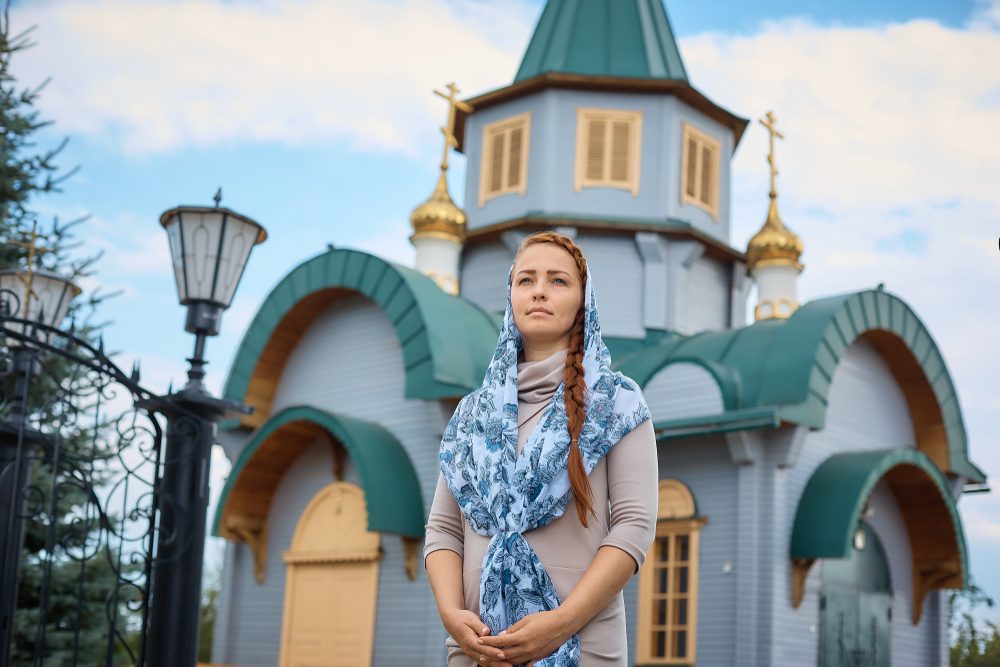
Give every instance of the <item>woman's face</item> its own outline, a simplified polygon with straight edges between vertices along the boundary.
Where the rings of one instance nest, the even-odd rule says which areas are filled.
[[[511,289],[511,303],[515,323],[525,342],[526,347],[554,351],[568,346],[570,329],[582,302],[582,284],[576,263],[569,253],[560,247],[550,243],[536,243],[522,250],[515,263]]]

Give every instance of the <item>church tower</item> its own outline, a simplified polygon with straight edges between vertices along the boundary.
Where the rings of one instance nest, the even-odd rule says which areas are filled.
[[[415,262],[417,270],[432,278],[445,292],[455,295],[459,294],[459,262],[466,234],[467,216],[453,201],[448,190],[447,175],[449,150],[457,144],[454,134],[454,128],[456,109],[468,111],[472,108],[455,98],[459,91],[453,82],[447,85],[449,93],[433,92],[449,102],[448,120],[446,126],[441,128],[445,140],[439,176],[435,189],[427,200],[414,209],[411,215],[411,224],[414,231],[410,238],[416,252]]]
[[[776,130],[774,113],[768,112],[765,120],[759,121],[770,133],[768,161],[770,168],[770,202],[767,217],[763,226],[749,241],[747,251],[747,267],[758,288],[758,301],[754,311],[754,319],[787,318],[798,308],[797,279],[804,266],[799,260],[803,251],[803,243],[797,235],[785,226],[779,215],[777,204],[776,177],[778,173],[775,160],[774,138],[785,138]]]
[[[503,284],[519,241],[534,230],[555,228],[575,237],[587,255],[601,302],[606,337],[647,340],[673,333],[743,326],[748,281],[743,253],[730,245],[730,160],[748,122],[715,104],[690,83],[662,0],[548,0],[512,84],[465,101],[472,110],[458,109],[456,120],[457,148],[467,156],[466,196],[467,236],[461,262],[462,295],[490,310],[503,311]]]

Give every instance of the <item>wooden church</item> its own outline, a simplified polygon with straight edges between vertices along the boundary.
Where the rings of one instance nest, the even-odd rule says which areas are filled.
[[[753,130],[771,132],[772,187],[763,225],[744,250],[730,244],[731,158],[750,122],[713,103],[689,81],[661,0],[548,0],[512,84],[460,102],[451,88],[448,142],[468,159],[463,211],[448,196],[447,145],[437,189],[412,215],[416,267],[401,266],[368,252],[336,248],[309,258],[292,268],[264,299],[237,349],[225,387],[225,397],[253,405],[254,414],[224,425],[220,438],[233,464],[210,529],[227,540],[212,662],[247,667],[444,665],[446,637],[422,563],[424,525],[439,472],[439,438],[459,399],[480,384],[499,335],[508,270],[520,241],[533,230],[556,228],[582,246],[594,277],[604,334],[616,367],[642,386],[656,429],[661,482],[656,538],[643,568],[625,589],[630,664],[719,666],[822,665],[944,665],[948,661],[947,592],[967,583],[967,552],[957,502],[965,486],[986,481],[970,459],[960,405],[942,353],[904,298],[877,288],[799,303],[795,292],[804,244],[780,219],[774,185],[774,117]],[[754,320],[746,323],[747,299],[756,285]]]

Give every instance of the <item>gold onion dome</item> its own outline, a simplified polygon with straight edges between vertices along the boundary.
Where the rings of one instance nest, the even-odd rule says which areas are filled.
[[[435,189],[431,196],[424,202],[415,208],[411,215],[411,222],[414,232],[410,240],[431,237],[446,238],[461,243],[465,240],[466,232],[467,216],[453,201],[448,191],[445,171],[442,170]]]
[[[804,267],[799,260],[804,248],[801,238],[784,225],[778,213],[775,199],[772,198],[767,218],[763,226],[749,241],[747,249],[747,269],[751,270],[758,266],[771,266],[780,265],[793,266],[800,272]]]

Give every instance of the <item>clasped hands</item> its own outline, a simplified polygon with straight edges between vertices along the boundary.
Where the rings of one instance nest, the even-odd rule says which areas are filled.
[[[478,664],[493,667],[512,667],[525,664],[530,666],[555,652],[574,632],[568,620],[559,609],[530,614],[497,635],[491,637],[489,629],[476,614],[468,610],[455,609],[450,612],[445,620],[448,631],[466,655]]]

